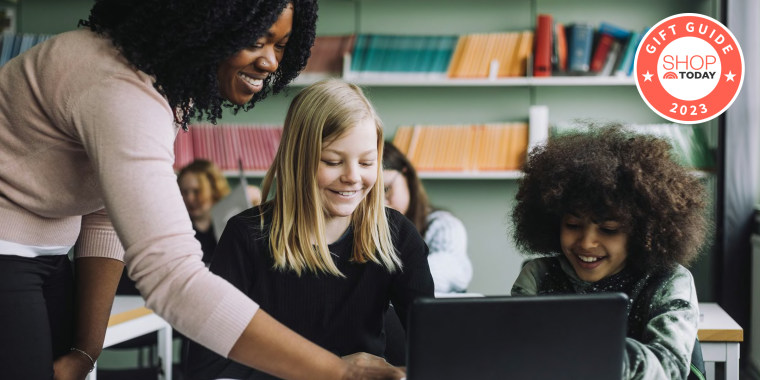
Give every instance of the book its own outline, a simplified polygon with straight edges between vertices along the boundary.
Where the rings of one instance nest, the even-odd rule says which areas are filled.
[[[598,40],[591,59],[589,67],[589,71],[596,73],[599,73],[602,69],[606,61],[615,39],[612,35],[605,33],[600,33]]]
[[[598,33],[603,34],[607,34],[620,41],[624,41],[628,40],[629,36],[631,35],[631,31],[606,22],[601,22],[598,29]]]
[[[469,35],[461,35],[458,39],[452,56],[448,67],[447,74],[448,78],[455,78],[459,75],[460,67],[462,65],[463,57],[468,46],[469,42]]]
[[[551,60],[553,19],[551,15],[547,14],[539,14],[537,17],[537,22],[535,32],[535,46],[534,51],[533,74],[534,77],[544,77],[551,76]]]
[[[599,72],[599,76],[611,76],[618,61],[621,55],[622,43],[615,39],[612,44],[601,70]]]
[[[580,23],[578,24],[572,24],[568,29],[569,34],[568,47],[568,71],[578,73],[585,73],[589,71],[590,67],[593,38],[593,28],[588,24]]]
[[[337,74],[343,72],[343,56],[352,50],[355,38],[355,35],[337,35],[335,36],[320,36],[316,37],[315,42],[311,49],[311,55],[303,72],[320,73],[328,73]]]
[[[366,34],[359,34],[356,38],[352,51],[351,56],[351,71],[355,72],[359,72],[364,70],[364,59],[366,55],[367,51],[367,47],[368,41],[370,37]]]
[[[615,71],[615,76],[629,76],[632,74],[634,59],[639,46],[643,37],[648,29],[646,28],[640,32],[633,32],[629,38],[625,48],[625,51],[622,58],[619,62],[618,66]]]
[[[640,36],[639,32],[634,31],[629,38],[624,47],[622,51],[622,54],[614,71],[614,76],[628,76],[628,72],[627,68],[631,65],[637,48]]]
[[[517,71],[514,72],[515,76],[527,76],[530,66],[532,68],[531,59],[534,37],[534,32],[530,30],[522,32],[519,37],[518,52]]]
[[[555,23],[554,32],[554,55],[556,59],[554,63],[554,66],[557,71],[563,72],[567,71],[567,42],[564,24],[560,23]]]

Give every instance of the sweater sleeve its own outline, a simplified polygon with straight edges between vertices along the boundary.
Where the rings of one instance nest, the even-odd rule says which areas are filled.
[[[538,294],[538,280],[541,267],[541,263],[539,259],[534,259],[527,262],[523,267],[520,273],[512,286],[511,293],[512,296],[530,296]]]
[[[124,255],[124,249],[113,227],[105,209],[102,209],[82,217],[82,225],[80,234],[76,244],[75,255],[76,258],[87,257],[104,257],[111,258],[123,261]]]
[[[178,188],[172,166],[174,161],[173,144],[176,131],[173,127],[173,117],[166,101],[152,88],[152,84],[138,75],[113,75],[69,101],[71,124],[86,150],[98,180],[105,205],[114,228],[125,250],[125,262],[130,276],[146,301],[146,305],[184,334],[222,355],[227,355],[258,309],[256,304],[233,286],[208,271],[201,260],[202,252],[194,234]]]
[[[465,291],[472,278],[472,266],[467,253],[467,234],[464,226],[461,221],[448,212],[438,211],[431,214],[429,224],[425,234],[425,241],[429,248],[428,261],[435,286],[435,291],[444,293]]]
[[[228,221],[218,243],[211,262],[210,271],[220,276],[245,293],[250,295],[250,289],[254,280],[255,257],[260,254],[249,249],[248,236],[246,225],[238,215]],[[194,342],[190,342],[188,352],[187,363],[188,377],[193,379],[242,378],[249,378],[254,373],[252,369],[225,358],[201,346]]]
[[[691,354],[697,336],[698,302],[693,277],[689,271],[679,266],[672,277],[662,285],[653,296],[649,319],[644,332],[644,338],[640,341],[630,338],[626,339],[624,362],[624,379],[684,379],[688,376]]]

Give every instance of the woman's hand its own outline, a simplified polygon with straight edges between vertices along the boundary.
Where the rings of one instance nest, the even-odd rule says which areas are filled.
[[[348,364],[348,370],[342,380],[398,380],[405,377],[405,372],[398,368],[391,365],[384,359],[364,352],[360,352],[342,357],[342,360]]]
[[[70,353],[62,356],[54,361],[54,380],[82,380],[86,378],[92,365],[87,358],[80,357],[78,352],[71,352]]]

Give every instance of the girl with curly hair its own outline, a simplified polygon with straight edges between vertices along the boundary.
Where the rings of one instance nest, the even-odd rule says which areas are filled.
[[[683,379],[690,373],[690,360],[697,336],[698,304],[693,277],[685,267],[696,257],[705,237],[706,228],[706,192],[699,180],[675,161],[668,142],[656,137],[629,133],[620,126],[592,126],[588,132],[573,132],[551,139],[531,152],[523,170],[525,174],[520,183],[512,216],[515,242],[520,249],[531,255],[545,256],[528,261],[512,287],[512,295],[614,292],[624,292],[629,298],[627,336],[623,368],[625,379]]]
[[[340,356],[353,354],[383,356],[385,347],[384,316],[391,300],[400,320],[404,322],[412,301],[419,296],[433,297],[433,282],[426,259],[427,248],[412,223],[397,211],[384,207],[383,183],[379,179],[382,173],[383,132],[381,122],[369,101],[357,86],[338,80],[326,80],[308,86],[294,98],[288,110],[279,149],[262,185],[262,194],[268,195],[273,188],[273,198],[234,217],[227,223],[209,269],[240,289],[270,314],[301,335]],[[234,378],[239,379],[271,379],[271,377],[224,358],[192,343],[188,363],[192,379]]]
[[[149,307],[183,333],[219,354],[287,379],[383,378],[397,376],[398,370],[378,361],[360,364],[343,360],[309,342],[277,322],[237,288],[207,271],[172,169],[174,137],[192,118],[215,122],[227,106],[235,112],[252,108],[256,102],[283,89],[304,67],[314,40],[317,4],[312,0],[96,0],[84,28],[61,34],[31,49],[0,68],[0,310],[0,372],[6,378],[82,379],[100,354],[115,291],[124,263]],[[66,253],[74,249],[76,279]]]

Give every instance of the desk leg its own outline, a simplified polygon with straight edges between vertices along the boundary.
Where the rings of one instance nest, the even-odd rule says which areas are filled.
[[[739,361],[740,357],[739,342],[735,343],[726,343],[726,350],[725,377],[726,380],[739,380]]]
[[[168,380],[172,379],[172,366],[173,362],[172,347],[173,342],[172,339],[172,328],[167,322],[166,326],[158,331],[158,355],[161,360],[163,368],[163,376],[159,378],[164,380]]]

